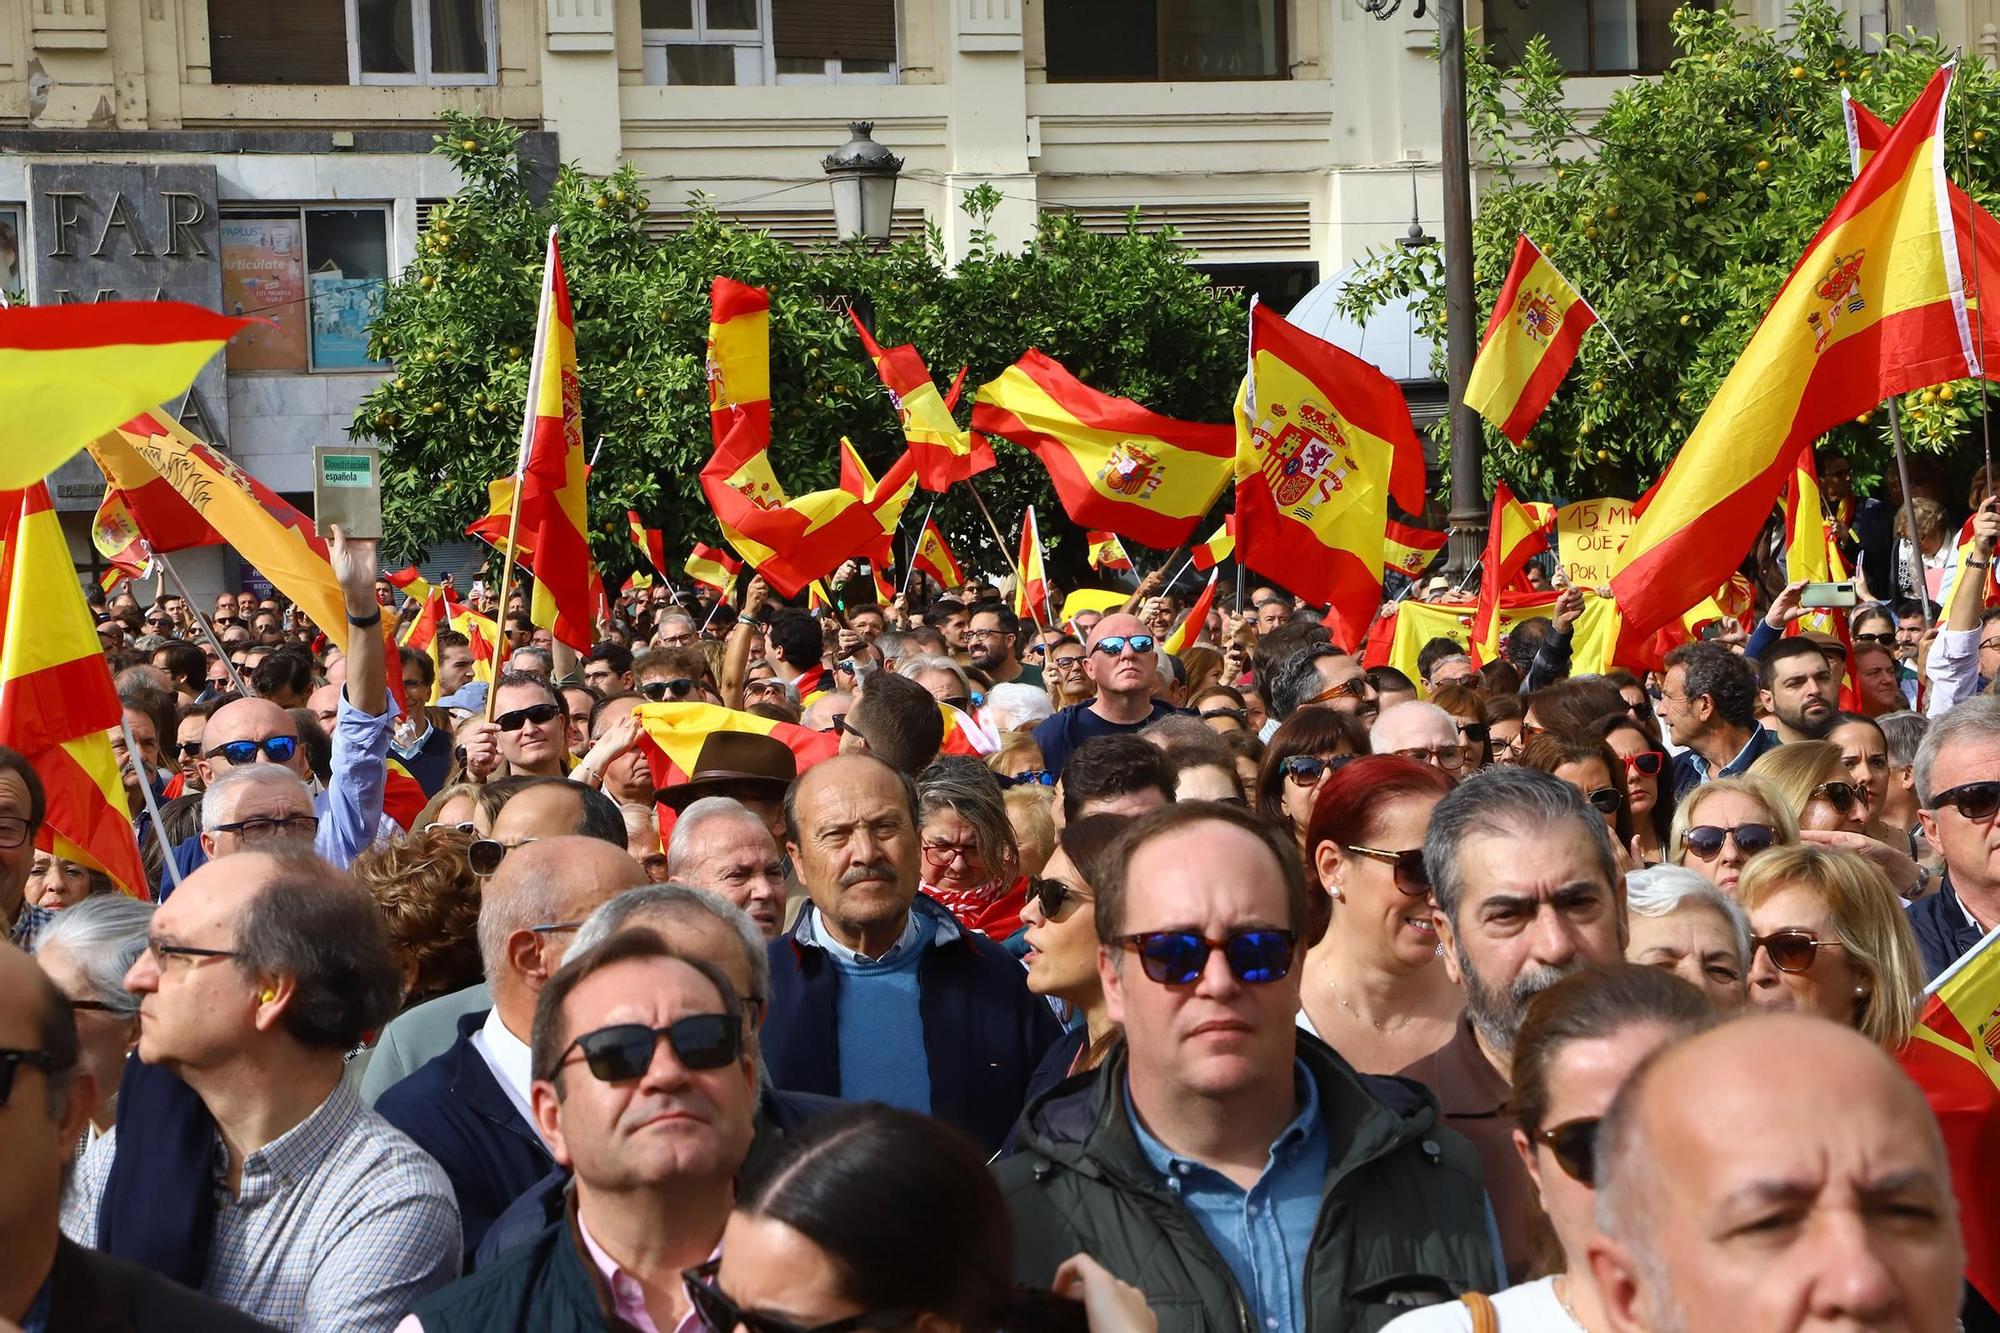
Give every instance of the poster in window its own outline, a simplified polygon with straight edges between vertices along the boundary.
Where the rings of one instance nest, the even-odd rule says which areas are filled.
[[[307,309],[305,304],[303,234],[299,218],[221,217],[220,223],[223,307],[231,315],[255,315],[271,324],[252,324],[228,343],[225,363],[230,372],[258,370],[307,371]]]
[[[21,261],[24,226],[24,209],[17,205],[0,205],[0,291],[12,296],[22,291],[24,283]]]
[[[379,309],[383,283],[375,278],[350,278],[330,262],[310,275],[313,360],[315,369],[326,370],[375,368],[380,364],[369,359],[369,328]]]

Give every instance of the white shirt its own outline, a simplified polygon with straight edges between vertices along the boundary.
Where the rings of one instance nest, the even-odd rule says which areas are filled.
[[[1565,1311],[1555,1293],[1553,1276],[1507,1289],[1491,1297],[1503,1333],[1581,1333],[1581,1326]],[[1462,1301],[1422,1308],[1396,1318],[1385,1327],[1383,1333],[1471,1333],[1473,1326],[1470,1310]]]
[[[532,1053],[527,1045],[509,1031],[501,1019],[496,1005],[489,1013],[480,1031],[474,1034],[472,1044],[527,1125],[539,1132],[529,1094],[532,1077]]]

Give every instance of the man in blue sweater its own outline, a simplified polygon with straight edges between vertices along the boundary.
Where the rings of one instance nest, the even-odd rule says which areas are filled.
[[[880,1102],[936,1115],[967,1131],[990,1151],[999,1147],[1018,1112],[1041,1054],[1060,1034],[1051,1009],[1026,989],[1024,971],[1001,947],[962,927],[947,909],[920,894],[917,796],[910,779],[872,755],[844,755],[813,766],[792,788],[786,800],[788,847],[811,900],[801,911],[793,930],[771,943],[772,995],[762,1045],[773,1082],[780,1089]]]

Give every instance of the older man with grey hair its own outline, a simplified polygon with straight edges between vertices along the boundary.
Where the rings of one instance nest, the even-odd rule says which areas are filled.
[[[1473,773],[1434,808],[1423,851],[1431,882],[1443,962],[1465,993],[1465,1013],[1451,1042],[1400,1072],[1435,1091],[1448,1124],[1469,1138],[1480,1152],[1512,1281],[1520,1281],[1529,1260],[1528,1224],[1535,1194],[1511,1138],[1510,1103],[1513,1043],[1530,1000],[1564,976],[1593,964],[1615,963],[1623,959],[1626,931],[1620,855],[1603,820],[1574,786],[1552,775],[1514,767],[1496,767]]]
[[[146,946],[155,906],[120,893],[98,893],[56,913],[37,941],[35,960],[68,1000],[76,1018],[82,1067],[95,1077],[100,1096],[92,1118],[94,1135],[110,1129],[115,1122],[118,1090],[126,1057],[138,1034],[140,996],[124,988],[124,978]]]
[[[572,954],[579,956],[627,928],[654,930],[675,952],[710,964],[727,977],[743,1004],[746,1048],[759,1073],[760,1095],[753,1119],[754,1138],[744,1170],[758,1166],[781,1145],[783,1136],[813,1117],[843,1105],[837,1099],[774,1089],[764,1071],[758,1039],[770,996],[771,978],[765,935],[758,923],[719,894],[681,882],[642,886],[620,894],[595,909],[573,939]],[[562,1216],[568,1171],[558,1167],[518,1198],[492,1226],[477,1256],[481,1264],[530,1240]]]
[[[1442,770],[1448,779],[1455,781],[1464,769],[1465,755],[1456,719],[1437,705],[1422,701],[1410,700],[1391,705],[1380,712],[1369,731],[1370,749],[1375,754],[1397,754]]]
[[[1927,976],[1934,978],[2000,923],[2000,698],[1985,696],[1965,701],[1931,721],[1916,754],[1913,777],[1923,833],[1944,858],[1946,870],[1939,892],[1914,904],[1907,913],[1918,940]]]
[[[667,873],[669,880],[719,894],[752,920],[767,941],[783,930],[787,899],[784,858],[763,819],[734,798],[717,796],[698,799],[681,811],[667,845]]]
[[[319,826],[310,789],[291,769],[273,764],[251,764],[219,771],[202,794],[200,846],[206,860],[279,841],[294,841],[310,845]]]
[[[643,870],[627,853],[596,837],[544,837],[512,849],[483,889],[477,935],[493,1007],[462,1016],[453,1046],[381,1094],[375,1109],[436,1159],[453,1185],[463,1225],[464,1254],[475,1254],[487,1228],[515,1197],[546,1174],[554,1162],[534,1125],[529,1092],[532,1080],[529,1044],[537,996],[569,952],[572,939],[590,913],[612,897],[644,881]]]

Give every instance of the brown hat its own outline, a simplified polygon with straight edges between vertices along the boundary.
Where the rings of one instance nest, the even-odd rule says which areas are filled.
[[[790,748],[772,737],[745,732],[719,731],[705,738],[697,757],[695,770],[688,781],[660,789],[656,801],[678,812],[701,797],[742,792],[758,798],[781,799],[797,776],[797,760]]]

